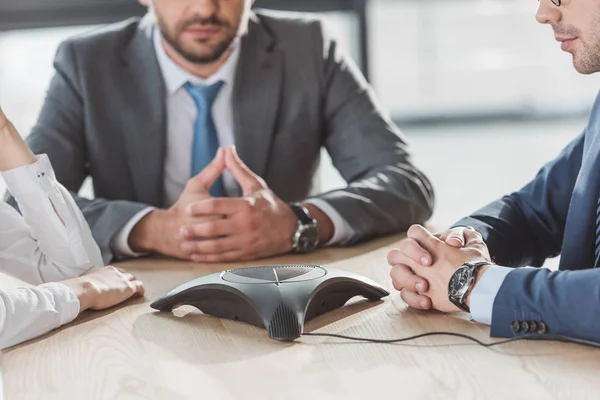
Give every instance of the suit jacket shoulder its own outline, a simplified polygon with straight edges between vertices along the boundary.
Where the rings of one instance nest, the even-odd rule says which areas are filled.
[[[117,50],[126,46],[132,40],[139,29],[141,24],[145,23],[146,19],[136,18],[131,18],[124,21],[91,30],[87,32],[72,37],[65,40],[60,46],[68,46],[74,48],[78,54],[84,56],[88,55],[92,58],[96,58],[109,49]]]
[[[258,11],[255,15],[254,22],[259,23],[274,39],[274,46],[288,57],[292,57],[301,61],[304,66],[307,59],[315,59],[322,62],[323,58],[326,57],[330,49],[336,42],[329,30],[326,22],[318,16],[314,14],[271,11]]]

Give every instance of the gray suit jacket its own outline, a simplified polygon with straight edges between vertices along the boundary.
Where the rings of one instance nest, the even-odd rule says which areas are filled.
[[[371,237],[404,230],[413,223],[422,223],[432,215],[433,191],[426,177],[412,165],[405,140],[376,103],[371,89],[352,63],[340,55],[338,45],[326,35],[320,21],[300,17],[294,14],[285,17],[256,12],[251,19],[248,33],[243,37],[234,93],[235,142],[241,157],[253,171],[264,178],[271,189],[284,201],[300,201],[309,195],[321,148],[326,147],[336,167],[349,185],[346,189],[318,195],[333,206],[357,233],[346,245]],[[130,218],[149,205],[163,207],[163,177],[166,135],[165,89],[152,42],[153,18],[146,17],[127,21],[86,35],[67,40],[59,47],[54,64],[56,73],[52,80],[39,119],[28,140],[35,153],[48,153],[59,181],[76,194],[87,176],[92,176],[96,199],[76,198],[108,263],[113,258],[111,240]]]

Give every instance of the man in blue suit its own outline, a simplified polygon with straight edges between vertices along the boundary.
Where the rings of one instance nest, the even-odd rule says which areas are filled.
[[[487,206],[440,235],[433,235],[421,226],[412,226],[408,234],[409,238],[388,255],[394,285],[409,306],[421,309],[433,308],[444,312],[469,311],[475,321],[491,325],[491,336],[504,337],[533,334],[543,338],[550,334],[600,341],[600,216],[600,95],[585,131],[566,147],[558,157],[543,167],[536,178],[522,189]],[[550,25],[563,50],[572,54],[575,69],[584,75],[600,71],[600,3],[596,0],[561,0],[541,0],[536,17],[539,23]],[[542,268],[514,268],[527,266],[540,267],[546,259],[561,254],[560,271],[553,272]]]

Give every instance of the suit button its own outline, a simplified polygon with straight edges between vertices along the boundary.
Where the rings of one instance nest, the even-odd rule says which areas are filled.
[[[521,328],[521,322],[516,320],[514,321],[512,321],[511,326],[512,331],[516,333],[520,332]]]
[[[522,321],[521,324],[521,332],[526,333],[528,332],[530,328],[530,323],[529,325],[528,321]]]
[[[537,333],[540,334],[544,334],[548,333],[548,329],[547,325],[543,322],[539,322],[537,328]]]
[[[528,332],[533,333],[535,333],[537,331],[538,327],[538,325],[536,321],[529,321],[529,328]]]

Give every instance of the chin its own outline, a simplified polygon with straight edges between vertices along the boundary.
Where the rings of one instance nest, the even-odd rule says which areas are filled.
[[[595,65],[595,66],[585,62],[578,62],[575,58],[573,64],[577,72],[584,75],[588,75],[600,72],[600,65]]]

